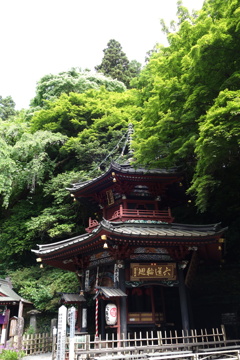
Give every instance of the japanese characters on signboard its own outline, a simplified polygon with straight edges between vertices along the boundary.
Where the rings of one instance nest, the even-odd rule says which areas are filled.
[[[114,197],[113,192],[110,188],[110,190],[106,191],[107,201],[108,201],[108,205],[113,205],[114,203]]]
[[[164,280],[176,280],[177,277],[176,272],[176,264],[174,263],[146,263],[131,263],[130,266],[130,281],[135,281]]]

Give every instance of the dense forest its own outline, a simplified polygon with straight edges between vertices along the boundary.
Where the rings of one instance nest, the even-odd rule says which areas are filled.
[[[240,301],[239,266],[240,246],[238,242],[240,234],[240,172],[239,161],[240,139],[240,6],[238,0],[206,0],[201,11],[190,14],[179,0],[177,8],[178,22],[168,26],[162,21],[162,28],[168,40],[169,46],[156,45],[146,56],[146,63],[143,67],[136,61],[129,61],[117,40],[110,40],[105,50],[101,64],[95,67],[96,72],[84,71],[74,68],[55,75],[45,75],[37,84],[36,93],[27,109],[16,111],[13,99],[0,97],[0,204],[1,208],[0,239],[0,277],[10,276],[16,291],[23,297],[33,302],[37,309],[50,313],[56,311],[59,298],[58,291],[75,292],[79,286],[75,274],[46,267],[40,269],[31,251],[38,244],[54,242],[83,233],[91,209],[73,201],[66,189],[72,183],[99,175],[113,159],[125,160],[120,151],[124,148],[125,136],[129,123],[133,124],[134,130],[132,146],[134,164],[152,168],[179,167],[185,174],[186,201],[174,210],[176,222],[205,223],[220,222],[227,227],[224,260],[222,264],[211,269],[202,268],[194,290],[220,299],[225,290],[235,305]]]

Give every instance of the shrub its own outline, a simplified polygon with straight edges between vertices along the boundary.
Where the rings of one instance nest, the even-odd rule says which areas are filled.
[[[22,358],[25,354],[24,351],[21,350],[19,351],[15,349],[3,349],[1,353],[0,354],[0,360],[18,360]]]

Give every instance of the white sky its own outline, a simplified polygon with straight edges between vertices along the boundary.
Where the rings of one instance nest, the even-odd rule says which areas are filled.
[[[177,0],[0,0],[0,32],[1,36],[0,81],[0,95],[4,97],[11,95],[16,104],[16,109],[28,108],[30,100],[35,96],[36,83],[43,76],[50,73],[57,73],[68,70],[73,67],[88,68],[93,70],[95,66],[100,64],[103,56],[103,50],[111,38],[119,41],[129,60],[136,60],[144,64],[145,54],[157,43],[166,44],[165,36],[161,32],[160,19],[163,18],[168,25],[175,18],[177,6]],[[183,4],[191,11],[193,9],[198,10],[202,8],[203,0],[183,0]]]

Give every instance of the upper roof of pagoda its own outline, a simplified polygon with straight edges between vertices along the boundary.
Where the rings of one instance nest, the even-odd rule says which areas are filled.
[[[99,176],[90,180],[73,184],[72,183],[72,188],[67,188],[71,193],[78,197],[84,196],[85,197],[92,196],[93,193],[102,191],[110,189],[114,187],[118,187],[118,191],[123,193],[127,193],[128,189],[132,189],[133,183],[136,187],[136,185],[144,185],[148,186],[157,183],[163,187],[176,182],[181,181],[182,175],[174,169],[148,169],[141,167],[135,168],[128,162],[124,164],[119,164],[115,162],[112,162],[109,168],[106,172]],[[121,183],[121,188],[119,188]]]

